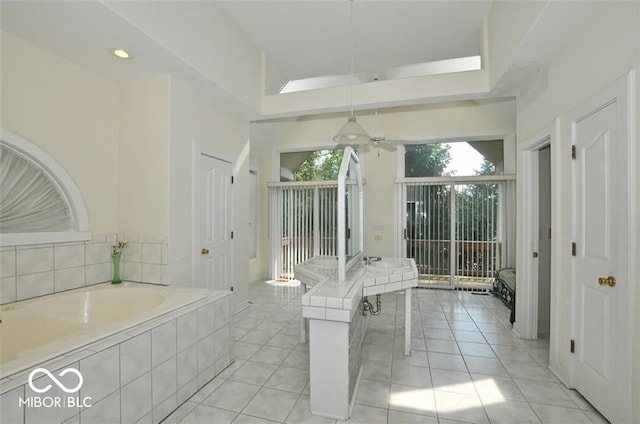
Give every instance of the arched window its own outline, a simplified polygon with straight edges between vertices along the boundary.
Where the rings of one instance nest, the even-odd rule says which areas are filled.
[[[50,155],[27,140],[7,130],[2,129],[0,143],[0,242],[1,246],[43,243],[88,240],[90,236],[86,207],[79,190],[70,176]]]

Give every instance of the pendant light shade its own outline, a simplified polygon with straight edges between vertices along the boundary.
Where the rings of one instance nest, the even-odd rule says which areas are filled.
[[[333,137],[333,141],[341,145],[348,145],[355,146],[368,144],[371,140],[369,134],[359,125],[353,112],[353,76],[354,72],[353,67],[354,46],[353,1],[355,0],[350,0],[350,114],[346,123]]]
[[[346,123],[336,134],[333,138],[333,141],[342,145],[363,145],[370,142],[370,137],[366,131],[359,125],[354,115],[350,115]]]

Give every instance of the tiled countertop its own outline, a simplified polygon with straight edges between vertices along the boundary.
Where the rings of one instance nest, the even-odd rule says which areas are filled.
[[[358,313],[361,297],[407,289],[418,285],[418,274],[414,259],[396,258],[386,258],[367,266],[361,261],[347,271],[346,280],[342,283],[337,282],[337,259],[334,266],[331,257],[316,257],[302,263],[295,267],[296,276],[305,284],[312,288],[302,298],[302,313],[304,318],[346,322],[350,322],[353,314]]]

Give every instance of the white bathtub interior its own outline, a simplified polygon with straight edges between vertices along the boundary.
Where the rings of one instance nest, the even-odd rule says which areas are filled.
[[[119,285],[107,283],[1,306],[0,311],[1,320],[0,327],[0,379],[23,369],[93,342],[141,323],[152,318],[203,298],[202,294],[167,287],[130,283]]]
[[[4,378],[0,378],[0,422],[5,423],[63,423],[75,420],[82,422],[160,422],[232,363],[230,326],[232,309],[232,292],[132,283],[120,285],[103,284],[7,305],[2,308],[3,318],[9,313],[15,319],[29,315],[39,320],[36,327],[52,339],[14,353],[21,363],[10,371],[2,364]],[[78,396],[91,398],[91,407],[42,408],[20,405],[20,400],[36,395],[28,383],[29,372],[39,367],[50,370],[53,375],[59,375],[65,368],[76,368],[85,379]],[[65,351],[46,360],[34,354],[54,347]],[[92,343],[87,336],[103,329],[109,335],[96,337]],[[56,385],[48,396],[66,396]],[[118,304],[122,307],[101,307],[105,304]],[[51,336],[52,330],[61,334]],[[116,329],[110,319],[118,324]]]

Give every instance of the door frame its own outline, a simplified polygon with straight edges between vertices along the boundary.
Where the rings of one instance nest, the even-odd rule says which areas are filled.
[[[572,130],[575,122],[583,116],[594,112],[615,100],[620,106],[617,119],[621,122],[619,137],[627,137],[627,148],[626,177],[628,206],[625,225],[627,230],[622,234],[626,236],[627,254],[620,252],[625,273],[623,278],[628,280],[627,302],[624,306],[626,310],[619,311],[619,319],[629,324],[624,334],[620,334],[621,340],[626,340],[627,344],[622,350],[624,370],[617,375],[626,377],[626,381],[618,396],[620,400],[619,409],[623,409],[622,416],[624,421],[632,422],[633,394],[633,352],[635,341],[635,314],[637,290],[636,248],[637,244],[637,216],[636,146],[636,98],[635,74],[633,70],[565,115],[563,121],[564,135],[567,141],[567,149],[572,142]],[[565,321],[570,322],[570,337],[575,337],[577,330],[576,313],[579,306],[576,300],[576,281],[573,263],[569,255],[571,265],[569,269],[570,275],[569,285],[571,305],[565,312]],[[568,199],[569,216],[575,214],[577,207],[574,194],[574,181],[575,177],[570,155],[567,154],[567,165],[564,171],[570,195]],[[570,387],[574,387],[577,356],[568,354]],[[569,220],[568,229],[573,240],[575,236],[575,224]]]
[[[518,153],[517,204],[518,225],[517,230],[517,253],[516,264],[518,279],[516,294],[516,320],[513,326],[513,331],[522,339],[537,339],[538,329],[538,270],[537,261],[531,253],[538,250],[539,212],[537,207],[539,192],[539,150],[547,146],[551,148],[551,213],[552,230],[556,233],[557,223],[560,217],[560,212],[556,205],[559,194],[558,185],[553,183],[559,178],[556,165],[557,131],[558,119],[556,124],[547,128],[524,142]],[[555,292],[557,279],[553,278],[554,271],[556,267],[557,255],[551,255],[551,292]],[[554,322],[553,315],[557,308],[557,296],[551,296],[551,312],[550,323]],[[555,327],[551,323],[550,340],[554,338]],[[553,242],[559,238],[552,234],[552,253],[554,249]]]
[[[200,225],[200,211],[197,196],[201,188],[201,182],[199,178],[200,170],[200,157],[205,156],[228,163],[230,164],[231,176],[236,179],[234,172],[236,163],[231,156],[225,154],[193,141],[192,144],[192,185],[193,189],[192,204],[192,226],[191,230],[192,240],[192,278],[194,282],[202,278],[198,264],[199,260],[200,240],[198,236]],[[231,247],[230,252],[231,260],[230,279],[232,287],[235,274],[235,239],[231,239]],[[234,185],[231,183],[230,192],[230,200],[232,212],[235,208],[234,197]],[[229,228],[234,228],[234,212],[229,218]]]

